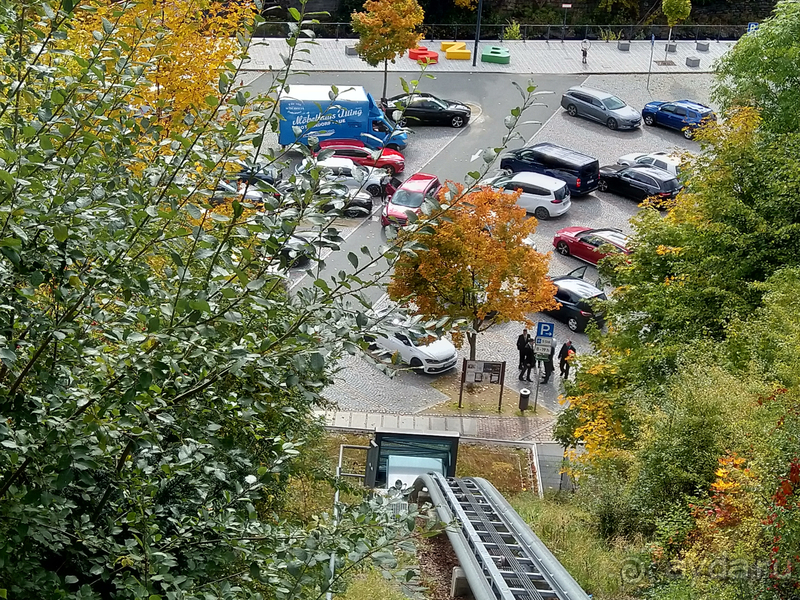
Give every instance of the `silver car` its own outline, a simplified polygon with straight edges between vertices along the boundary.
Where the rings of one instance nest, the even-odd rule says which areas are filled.
[[[641,125],[641,113],[634,109],[618,98],[606,92],[586,87],[579,86],[571,88],[564,93],[561,100],[561,105],[571,117],[580,116],[600,122],[613,130],[620,129],[635,129]]]

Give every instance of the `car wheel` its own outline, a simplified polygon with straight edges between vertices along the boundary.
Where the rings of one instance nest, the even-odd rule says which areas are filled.
[[[550,215],[546,208],[542,207],[537,207],[534,212],[535,217],[540,220],[545,220],[549,219]]]
[[[600,179],[598,182],[598,189],[603,192],[606,192],[608,189],[608,184],[605,179]]]
[[[578,332],[581,330],[580,325],[578,319],[574,317],[570,317],[567,322],[567,325],[570,330],[574,332]]]
[[[569,248],[567,243],[563,241],[559,241],[556,247],[556,251],[560,254],[564,256],[569,256],[570,254]]]
[[[613,118],[609,118],[606,124],[608,128],[612,130],[616,130],[618,128],[618,124],[616,120]]]
[[[392,177],[396,174],[395,168],[391,165],[387,165],[381,168],[385,169],[389,176]]]
[[[653,126],[655,124],[655,120],[653,116],[651,115],[646,115],[643,120],[645,124],[649,126]]]
[[[376,184],[373,184],[366,187],[366,190],[371,196],[376,197],[381,195],[381,191],[382,191],[380,186]]]
[[[400,149],[399,145],[395,144],[389,144],[385,147],[388,149],[396,151],[400,151]]]
[[[691,128],[684,128],[683,131],[683,135],[685,139],[690,140],[694,137],[694,133]]]
[[[578,112],[576,106],[571,104],[567,106],[567,113],[572,117],[576,117]]]
[[[422,361],[416,357],[411,359],[410,364],[410,365],[415,372],[419,373],[423,373],[424,371],[422,363]]]
[[[402,128],[406,127],[407,125],[407,119],[403,117],[402,117],[397,121],[397,125]]]
[[[463,117],[458,115],[455,116],[451,118],[451,126],[454,128],[462,128],[465,122]]]

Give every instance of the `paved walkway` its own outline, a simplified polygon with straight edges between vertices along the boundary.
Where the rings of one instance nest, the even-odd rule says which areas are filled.
[[[378,428],[418,431],[458,431],[463,438],[508,441],[543,442],[552,441],[553,418],[523,417],[459,416],[413,415],[378,413],[370,413],[354,411],[336,411],[320,412],[316,414],[324,419],[327,426],[335,429],[371,432]]]
[[[440,53],[440,63],[428,67],[429,73],[446,72],[505,72],[511,74],[592,74],[606,73],[635,74],[647,73],[650,66],[651,46],[650,41],[631,41],[629,51],[618,51],[616,42],[593,41],[589,50],[587,65],[581,63],[580,41],[530,41],[482,42],[479,47],[500,44],[511,49],[511,62],[507,65],[480,62],[480,57],[474,68],[471,60],[447,60],[439,49],[440,43],[424,40],[421,45]],[[714,61],[735,45],[734,41],[709,41],[709,51],[697,51],[695,41],[676,41],[677,51],[668,56],[674,65],[662,66],[655,63],[665,57],[665,41],[655,42],[652,66],[652,73],[688,73],[711,72]],[[345,47],[353,44],[355,40],[318,39],[314,45],[304,45],[310,52],[295,55],[304,62],[294,64],[295,70],[310,71],[381,71],[383,67],[372,67],[357,56],[345,56]],[[264,71],[283,68],[284,61],[281,55],[288,56],[290,49],[283,38],[264,38],[251,49],[249,61],[243,66],[244,70]],[[388,70],[394,72],[419,70],[418,64],[404,55],[394,63],[389,63]],[[700,67],[686,67],[686,58],[692,56],[700,59]],[[467,46],[471,51],[475,43],[467,41]]]

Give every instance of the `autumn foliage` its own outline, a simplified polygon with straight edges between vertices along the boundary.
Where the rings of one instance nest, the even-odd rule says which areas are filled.
[[[496,323],[515,321],[530,322],[528,314],[555,307],[555,287],[547,277],[549,256],[539,253],[525,241],[536,227],[537,221],[526,217],[526,212],[515,204],[518,195],[483,188],[467,194],[448,211],[449,220],[428,220],[434,232],[429,235],[411,234],[426,247],[411,254],[403,254],[396,265],[388,291],[393,300],[412,305],[417,313],[434,318],[447,317],[465,319],[470,323],[467,336],[473,359],[475,354],[476,334]],[[455,344],[462,343],[462,336],[457,330],[454,335]]]

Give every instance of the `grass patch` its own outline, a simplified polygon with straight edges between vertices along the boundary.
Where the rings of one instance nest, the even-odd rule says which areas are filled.
[[[456,473],[457,477],[481,477],[489,481],[503,494],[515,494],[534,489],[530,476],[530,456],[527,450],[502,446],[492,446],[472,444],[460,444]]]
[[[553,413],[539,404],[534,414],[533,407],[533,398],[531,398],[531,408],[523,414],[518,408],[519,395],[517,391],[508,387],[504,387],[502,406],[502,410],[498,412],[500,386],[495,384],[474,384],[470,386],[465,384],[462,399],[462,409],[458,408],[460,388],[460,373],[455,372],[440,377],[430,382],[433,387],[449,398],[445,401],[426,410],[421,414],[454,415],[517,416],[554,417]]]
[[[408,596],[404,594],[397,581],[393,580],[385,579],[379,571],[371,569],[354,578],[349,584],[344,594],[336,596],[337,600],[409,600]]]
[[[508,500],[512,506],[581,586],[597,600],[625,600],[633,597],[634,589],[623,585],[621,574],[627,558],[642,556],[644,541],[619,539],[610,544],[599,537],[589,521],[589,515],[560,496],[546,497],[543,501],[529,494],[520,494]]]

